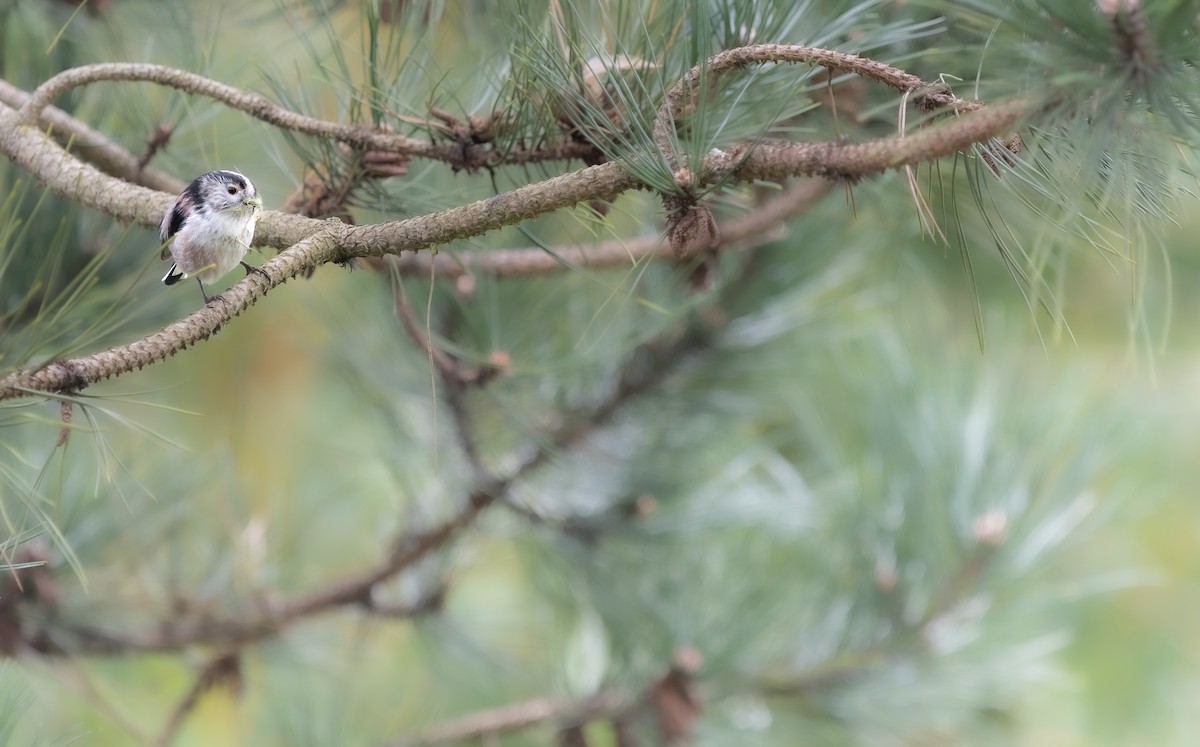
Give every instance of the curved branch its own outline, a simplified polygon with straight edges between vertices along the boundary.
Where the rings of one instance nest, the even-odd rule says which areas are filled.
[[[711,80],[729,71],[753,65],[771,63],[805,63],[833,69],[844,69],[885,84],[903,93],[918,94],[912,98],[917,106],[928,111],[948,107],[958,114],[983,108],[982,102],[965,100],[951,94],[945,84],[928,82],[903,70],[853,54],[800,45],[758,44],[724,50],[691,69],[667,93],[655,119],[653,137],[665,153],[670,151],[671,135],[687,101],[691,100],[704,78]]]
[[[56,107],[47,107],[40,113],[38,124],[43,130],[47,130],[59,140],[69,141],[73,152],[110,175],[156,190],[177,194],[183,190],[186,183],[154,168],[141,166],[137,157],[101,133]],[[0,78],[0,102],[16,110],[29,102],[32,95]]]
[[[67,91],[93,83],[105,81],[132,81],[149,82],[210,98],[276,127],[300,133],[327,138],[366,149],[399,153],[442,161],[464,168],[579,158],[596,153],[594,147],[588,144],[567,141],[529,150],[513,149],[500,157],[494,152],[468,154],[461,143],[437,143],[365,127],[338,123],[300,114],[277,104],[262,96],[184,70],[148,63],[100,63],[73,68],[53,76],[38,86],[18,113],[22,121],[31,125],[49,104]]]
[[[102,81],[138,81],[149,82],[208,97],[277,127],[307,134],[333,138],[350,144],[413,155],[429,155],[430,144],[407,136],[370,131],[362,128],[325,121],[299,114],[278,105],[262,96],[186,71],[161,65],[142,63],[103,63],[76,67],[54,75],[37,87],[19,113],[23,123],[33,124],[42,110],[61,95],[75,88]]]

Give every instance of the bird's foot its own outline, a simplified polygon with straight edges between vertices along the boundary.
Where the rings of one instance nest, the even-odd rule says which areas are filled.
[[[253,272],[258,274],[270,281],[271,277],[267,271],[260,267],[254,266],[249,264],[244,261],[239,262],[245,270],[247,276]]]

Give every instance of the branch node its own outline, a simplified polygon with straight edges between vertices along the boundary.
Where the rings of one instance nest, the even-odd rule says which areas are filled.
[[[675,257],[680,260],[699,259],[689,279],[693,287],[700,289],[707,288],[711,282],[711,271],[721,240],[720,230],[710,209],[705,205],[698,205],[691,198],[665,198],[662,203],[670,212],[667,217],[667,236]]]
[[[70,399],[64,399],[60,401],[60,418],[62,426],[55,444],[55,448],[63,447],[67,445],[71,434],[73,418],[73,404]]]

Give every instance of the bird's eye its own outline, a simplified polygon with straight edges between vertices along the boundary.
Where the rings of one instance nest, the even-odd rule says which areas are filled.
[[[238,189],[237,187],[233,185],[228,185],[227,190],[230,195],[234,195],[238,193]]]

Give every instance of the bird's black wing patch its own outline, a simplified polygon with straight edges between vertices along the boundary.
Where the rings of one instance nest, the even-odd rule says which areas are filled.
[[[203,176],[192,181],[178,197],[169,213],[165,216],[160,228],[160,240],[164,246],[159,254],[164,259],[169,255],[169,250],[166,244],[182,227],[186,219],[202,205],[201,189]]]
[[[186,217],[185,211],[181,203],[183,198],[181,197],[176,202],[172,209],[163,222],[160,231],[160,239],[163,246],[160,252],[160,258],[165,259],[169,254],[169,248],[167,245],[171,238],[180,230]]]

